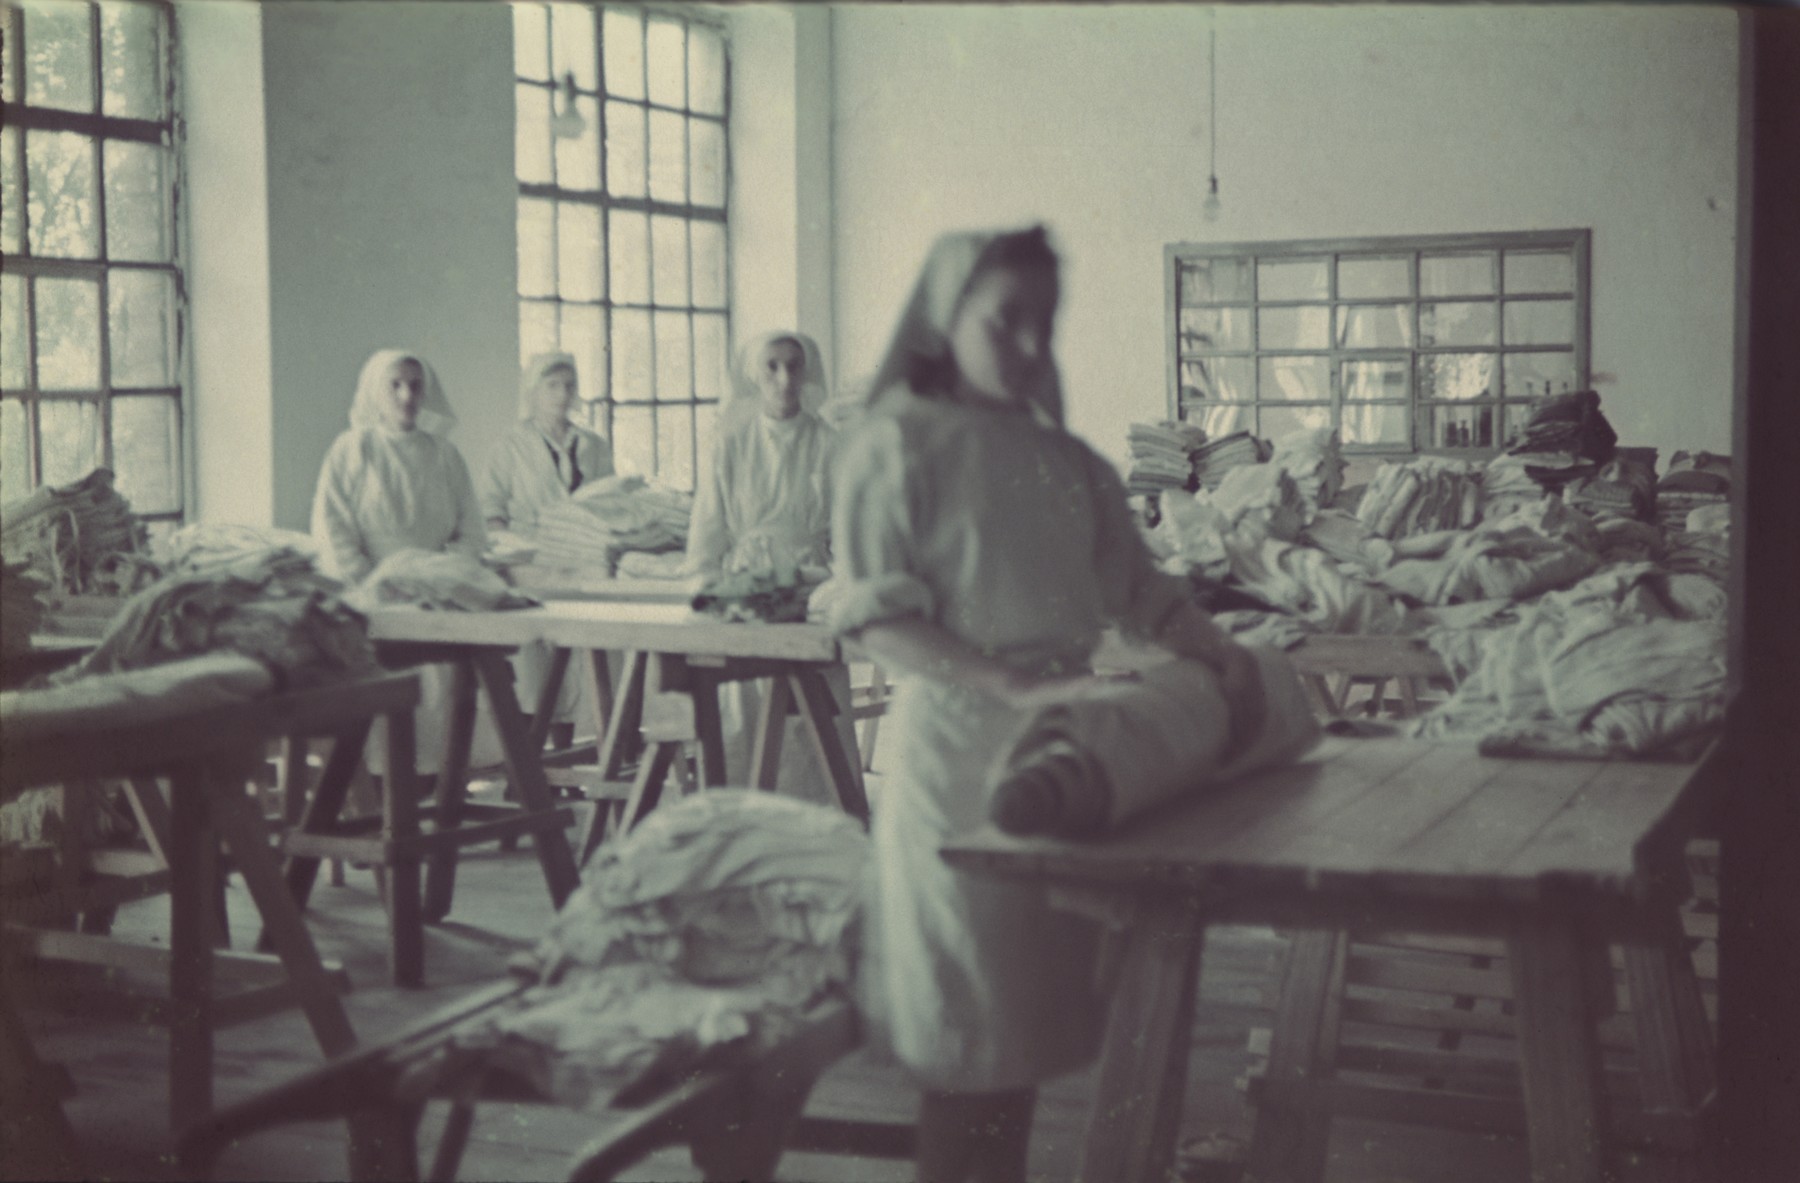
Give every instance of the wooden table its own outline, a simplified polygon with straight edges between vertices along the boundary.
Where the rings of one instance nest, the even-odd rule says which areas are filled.
[[[540,607],[509,611],[461,613],[398,607],[378,610],[370,615],[371,635],[386,648],[402,644],[417,658],[451,659],[473,667],[488,695],[514,784],[530,810],[547,806],[551,796],[541,754],[548,711],[528,720],[519,705],[504,654],[522,645],[541,642],[557,650],[586,651],[598,674],[606,650],[626,652],[624,679],[605,718],[597,719],[597,767],[582,785],[604,799],[619,782],[627,754],[641,727],[649,746],[624,794],[624,824],[632,825],[655,806],[664,780],[687,742],[698,744],[702,784],[716,787],[727,782],[718,688],[729,681],[771,679],[756,726],[751,779],[757,787],[772,788],[788,712],[797,709],[844,809],[866,821],[868,810],[858,760],[845,747],[832,720],[837,712],[824,673],[843,659],[836,639],[826,626],[809,623],[730,623],[696,614],[684,602],[596,599],[550,601]],[[427,915],[448,907],[453,864],[440,863],[427,885]],[[591,826],[579,845],[583,859],[598,841],[601,827]]]
[[[1278,924],[1313,931],[1376,926],[1411,932],[1504,937],[1516,1000],[1525,1112],[1534,1177],[1550,1182],[1607,1178],[1612,1152],[1592,1018],[1612,979],[1603,959],[1608,941],[1641,951],[1637,967],[1651,981],[1634,1014],[1651,1072],[1647,1101],[1695,1085],[1689,1059],[1699,999],[1672,975],[1665,941],[1677,901],[1683,847],[1709,777],[1695,765],[1481,758],[1470,746],[1391,740],[1330,739],[1300,765],[1271,772],[1143,818],[1101,841],[1082,844],[1010,837],[990,828],[948,846],[942,855],[957,867],[1068,888],[1122,922],[1122,956],[1100,1064],[1099,1092],[1084,1146],[1083,1180],[1163,1181],[1175,1150],[1204,929],[1210,923]],[[1271,1069],[1272,1125],[1258,1130],[1257,1177],[1287,1181],[1321,1177],[1328,1118],[1280,1105],[1281,1089],[1310,1068],[1277,1055]],[[1320,1012],[1279,1013],[1291,1047],[1306,1048]],[[1307,963],[1288,972],[1328,974],[1331,967]],[[1316,1000],[1318,990],[1283,993]]]
[[[170,988],[165,1018],[170,1027],[170,1103],[172,1124],[179,1130],[211,1110],[214,1027],[299,1006],[328,1056],[346,1051],[356,1040],[339,996],[347,982],[321,961],[295,902],[283,881],[267,824],[244,786],[267,743],[298,731],[364,726],[376,715],[389,719],[387,768],[412,768],[412,713],[418,698],[417,678],[410,674],[388,674],[330,686],[264,697],[110,730],[96,743],[96,731],[8,738],[0,778],[5,795],[36,785],[96,782],[102,778],[165,776],[171,788],[165,815],[160,794],[147,794],[158,814],[147,834],[166,859],[172,908],[167,951],[76,933],[12,928],[8,936],[35,956],[166,972]],[[216,857],[221,841],[260,912],[275,958],[214,951]],[[229,998],[218,991],[219,980],[232,971],[258,981],[258,988]]]

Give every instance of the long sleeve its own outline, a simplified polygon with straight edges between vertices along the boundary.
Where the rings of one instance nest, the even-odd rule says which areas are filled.
[[[840,633],[851,633],[873,623],[914,615],[932,619],[937,607],[931,590],[918,573],[914,541],[915,525],[909,502],[903,433],[894,421],[870,419],[837,453],[831,541],[838,591],[829,611],[830,625]]]
[[[577,457],[580,464],[584,483],[599,480],[614,474],[615,470],[611,444],[608,439],[593,432],[576,428]]]
[[[446,543],[446,549],[478,556],[486,549],[487,541],[486,530],[481,506],[475,492],[468,468],[459,450],[445,439],[440,445],[445,449],[444,462],[457,509],[455,530]]]
[[[1186,581],[1159,570],[1131,514],[1125,487],[1111,464],[1090,449],[1084,449],[1095,503],[1096,539],[1095,570],[1107,612],[1127,631],[1140,636],[1153,635],[1176,607],[1192,597]]]
[[[720,569],[732,543],[725,518],[724,490],[728,460],[728,440],[721,438],[715,442],[714,451],[697,485],[690,523],[687,550],[688,567],[692,570],[709,573]]]
[[[357,583],[375,566],[356,516],[352,496],[352,486],[358,475],[354,470],[357,454],[353,436],[344,435],[334,442],[321,469],[312,510],[311,531],[335,576],[346,583]]]

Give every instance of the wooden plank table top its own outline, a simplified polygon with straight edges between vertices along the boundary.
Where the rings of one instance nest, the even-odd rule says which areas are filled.
[[[1516,996],[1523,1083],[1534,1179],[1586,1183],[1612,1177],[1611,1143],[1591,1007],[1612,989],[1596,977],[1596,947],[1653,940],[1660,913],[1673,908],[1682,850],[1709,777],[1699,765],[1584,760],[1484,758],[1471,746],[1404,739],[1331,739],[1303,761],[1156,811],[1099,840],[1081,842],[1011,837],[989,827],[945,846],[942,857],[965,870],[1061,887],[1112,917],[1122,947],[1079,1179],[1161,1181],[1172,1165],[1204,932],[1209,923],[1248,921],[1322,930],[1362,925],[1457,935],[1499,934],[1506,942]],[[1321,1154],[1281,1177],[1314,1181],[1324,1169]]]

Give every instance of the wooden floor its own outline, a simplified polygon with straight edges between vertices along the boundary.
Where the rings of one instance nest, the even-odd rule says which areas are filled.
[[[346,1002],[359,1037],[375,1039],[501,975],[508,954],[526,947],[552,916],[536,862],[527,849],[505,855],[490,846],[469,852],[459,874],[456,912],[427,935],[427,989],[403,991],[386,984],[383,919],[371,873],[352,870],[345,886],[317,888],[309,921],[324,956],[344,962],[356,987]],[[41,1054],[67,1065],[79,1092],[66,1104],[96,1179],[143,1180],[175,1179],[167,1157],[164,1032],[32,1010],[26,1017]],[[1221,929],[1209,938],[1196,1024],[1184,1138],[1222,1134],[1221,1145],[1247,1140],[1251,1115],[1235,1083],[1250,1062],[1246,1033],[1269,1023],[1282,940],[1267,930]],[[1527,1178],[1520,1141],[1340,1120],[1333,1133],[1332,1183],[1396,1183],[1454,1179],[1458,1183],[1503,1183]],[[596,1118],[546,1107],[495,1106],[480,1112],[461,1174],[469,1180],[534,1180],[560,1178],[568,1157],[592,1135]],[[318,1062],[316,1047],[299,1016],[281,1016],[233,1028],[218,1037],[217,1095],[224,1104],[263,1089]],[[268,1132],[231,1149],[220,1161],[217,1178],[246,1180],[329,1180],[345,1175],[344,1138],[340,1124],[309,1124]],[[916,1099],[899,1070],[865,1051],[837,1065],[814,1092],[810,1112],[832,1116],[910,1120]],[[1044,1089],[1032,1146],[1032,1178],[1050,1183],[1071,1179],[1091,1086],[1085,1074]],[[901,1183],[912,1178],[908,1163],[795,1154],[783,1160],[781,1179],[825,1183]],[[166,905],[151,899],[122,909],[114,932],[146,940],[166,940]],[[642,1182],[699,1180],[683,1152],[664,1152],[625,1177]],[[247,948],[256,938],[253,909],[240,884],[229,892],[235,947]],[[1227,1172],[1189,1171],[1189,1178],[1231,1180]],[[442,1114],[434,1111],[425,1132],[429,1148]]]

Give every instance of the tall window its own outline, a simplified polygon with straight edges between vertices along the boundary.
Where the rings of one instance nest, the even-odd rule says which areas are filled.
[[[520,333],[522,356],[557,347],[576,356],[589,423],[611,439],[618,467],[679,488],[692,488],[697,456],[704,456],[727,373],[727,59],[721,31],[688,16],[637,7],[525,3],[513,5],[516,87]]]
[[[1588,374],[1588,231],[1574,231],[1329,241],[1170,246],[1166,252],[1171,413],[1200,424],[1212,438],[1244,429],[1268,439],[1310,427],[1336,427],[1347,451],[1492,454],[1521,421],[1528,399],[1586,387]]]
[[[142,517],[178,521],[183,513],[182,398],[180,359],[183,287],[176,254],[173,203],[177,160],[174,152],[170,6],[165,3],[85,3],[57,0],[4,6],[4,128],[0,133],[3,204],[0,245],[6,259],[0,283],[0,494],[10,501],[42,483],[65,483],[102,464],[115,470],[118,487]]]

